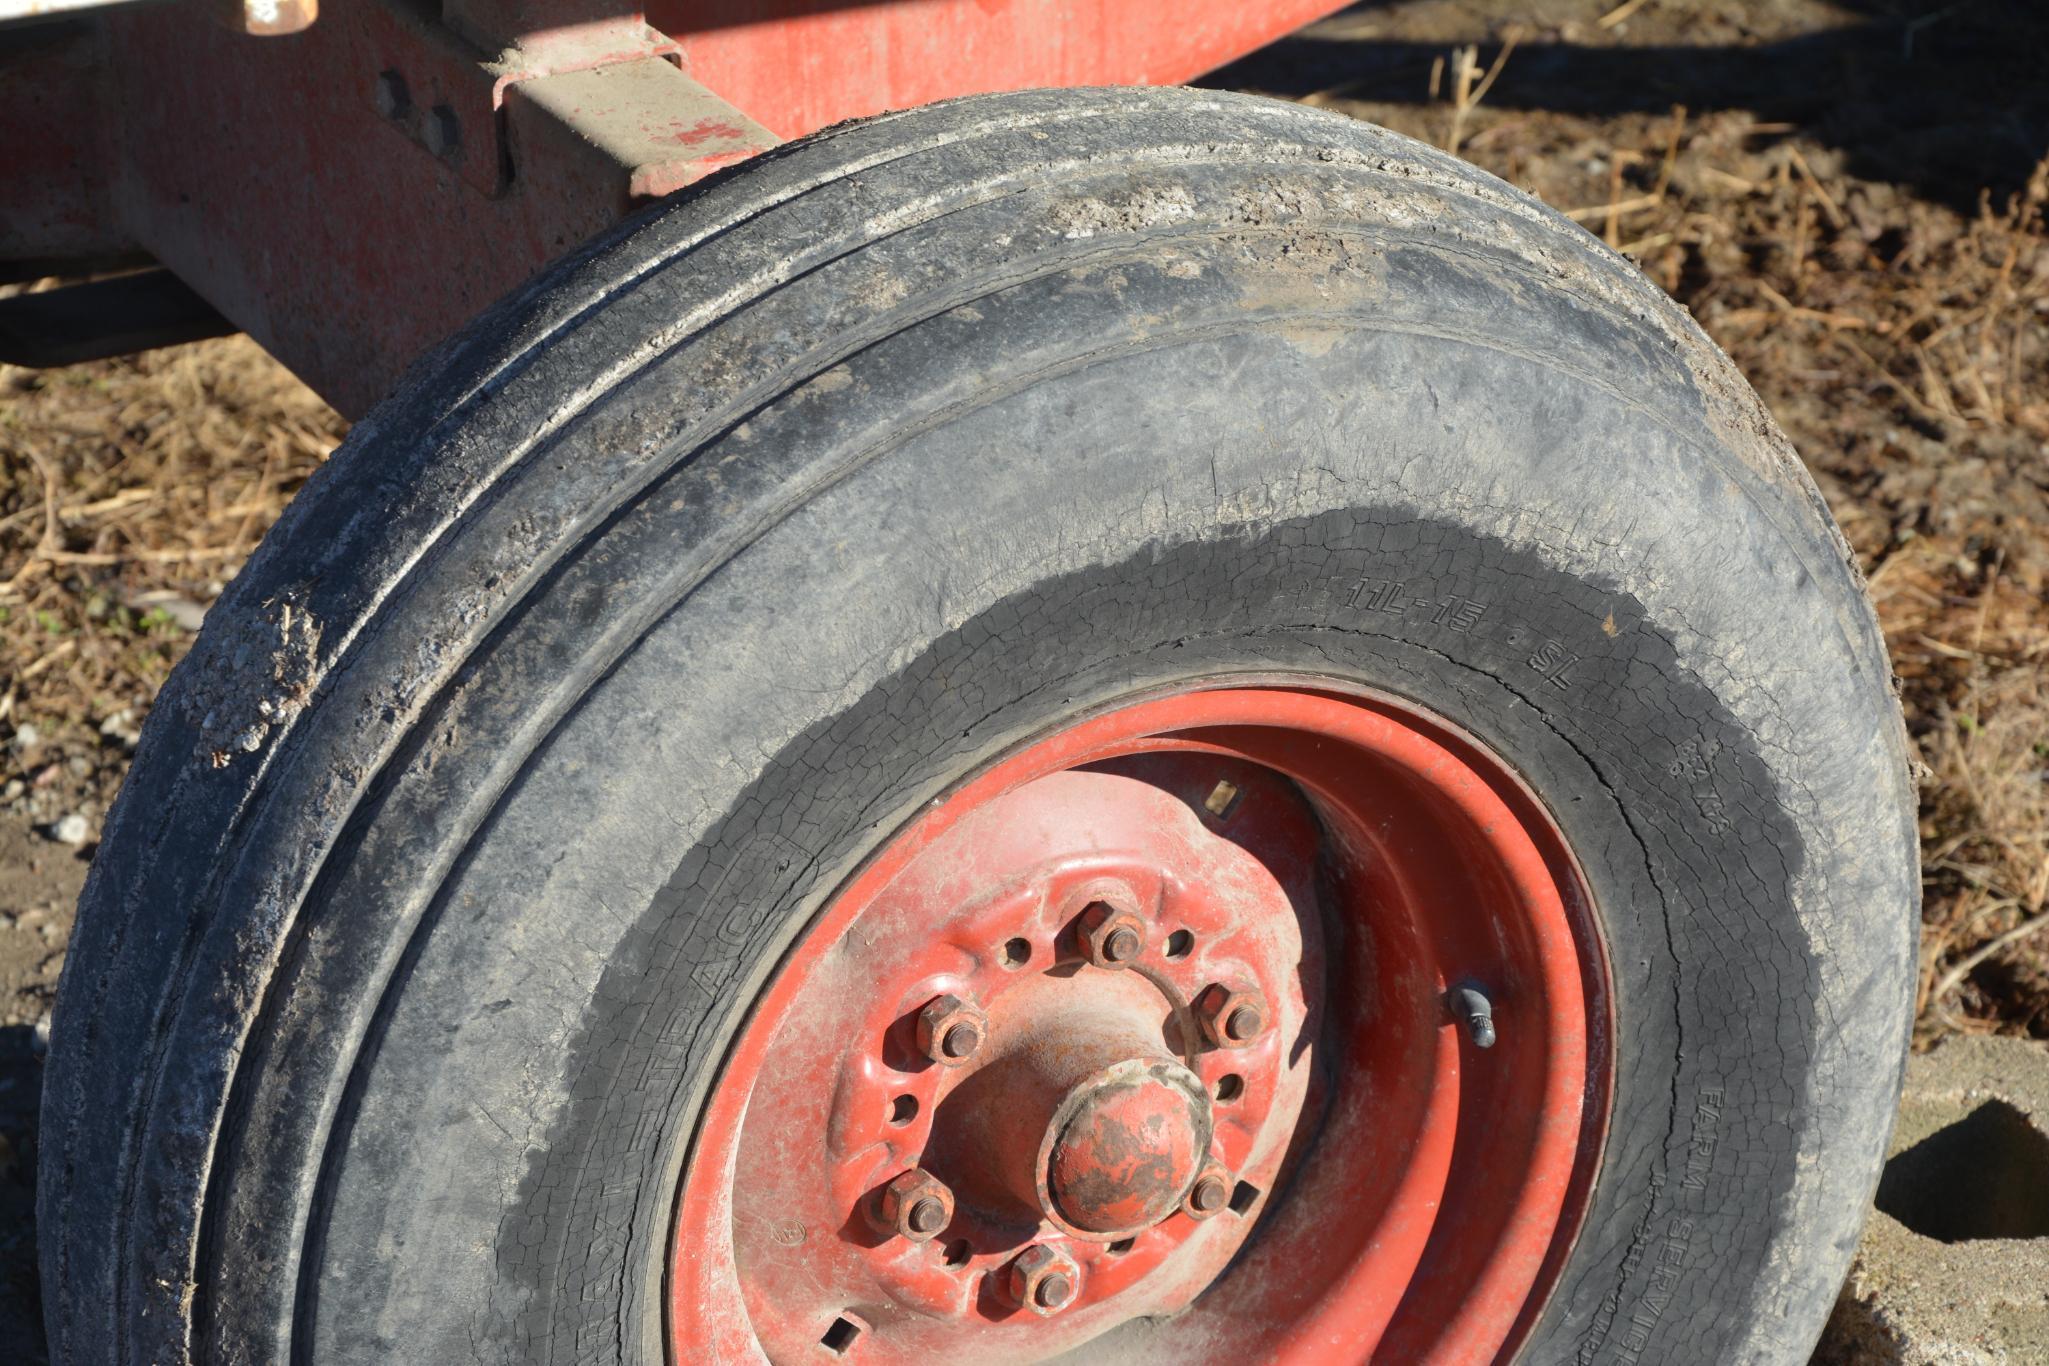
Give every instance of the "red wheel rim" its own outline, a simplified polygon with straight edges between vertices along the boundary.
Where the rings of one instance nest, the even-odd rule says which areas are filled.
[[[707,1102],[680,1192],[669,1261],[670,1336],[676,1360],[1025,1360],[1126,1343],[1157,1360],[1210,1357],[1222,1341],[1239,1360],[1489,1360],[1510,1355],[1536,1319],[1582,1216],[1607,1119],[1610,1033],[1606,966],[1585,881],[1553,820],[1507,765],[1472,738],[1403,702],[1302,684],[1201,688],[1135,702],[1072,724],[987,768],[891,837],[806,928],[755,1002]]]

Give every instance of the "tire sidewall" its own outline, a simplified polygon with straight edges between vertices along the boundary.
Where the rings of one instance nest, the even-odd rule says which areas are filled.
[[[1897,1043],[1900,942],[1867,941],[1862,1071],[1828,1056],[1824,950],[1871,913],[1906,905],[1884,695],[1834,622],[1839,607],[1745,496],[1702,503],[1701,446],[1598,388],[1485,346],[1362,329],[1295,336],[1260,330],[1099,358],[878,450],[845,435],[871,429],[833,394],[900,408],[887,357],[753,420],[712,463],[764,446],[860,452],[670,612],[549,741],[448,894],[450,904],[505,907],[526,954],[590,934],[589,905],[644,907],[605,952],[594,990],[505,1008],[572,1014],[563,1100],[525,1116],[546,1137],[490,1236],[499,1253],[479,1284],[516,1337],[584,1350],[617,1310],[585,1318],[592,1284],[635,1306],[642,1337],[611,1348],[658,1359],[664,1214],[724,1038],[791,937],[876,842],[954,782],[1064,719],[1145,691],[1244,673],[1319,675],[1411,698],[1479,736],[1523,772],[1559,820],[1593,883],[1615,973],[1616,1107],[1588,1226],[1530,1352],[1538,1360],[1721,1359],[1755,1353],[1777,1274],[1814,1264],[1813,1239],[1873,1168],[1873,1131],[1821,1120],[1874,1105],[1873,1063]],[[408,1121],[399,1101],[453,1075],[449,1057],[409,1058],[405,1042],[464,1028],[445,1011],[385,1035],[378,1067],[406,1080],[359,1110],[350,1142],[391,1158],[377,1126]],[[511,965],[469,942],[421,957],[407,992],[428,1000],[459,981],[480,1002]],[[324,1272],[319,1323],[367,1322],[355,1308],[405,1298],[365,1266]],[[495,1163],[435,1127],[436,1154],[399,1142],[419,1171],[454,1183]],[[466,1059],[474,1079],[528,1063],[488,1045]],[[384,1215],[343,1245],[389,1244]],[[538,896],[516,890],[537,862],[552,869]],[[692,775],[749,773],[723,790]],[[334,1218],[357,1211],[345,1179]],[[1389,590],[1422,605],[1390,613]]]

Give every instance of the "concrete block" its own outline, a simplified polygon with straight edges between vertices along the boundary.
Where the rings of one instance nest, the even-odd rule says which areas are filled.
[[[1898,1126],[1857,1260],[1815,1360],[1816,1366],[1977,1366],[1994,1363],[2049,1363],[2049,1044],[2001,1038],[1955,1038],[1910,1061]]]

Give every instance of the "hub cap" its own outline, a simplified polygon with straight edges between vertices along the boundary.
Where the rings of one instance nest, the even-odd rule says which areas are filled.
[[[1124,1236],[1154,1225],[1171,1213],[1194,1182],[1208,1152],[1212,1122],[1200,1079],[1179,1064],[1135,1059],[1118,1064],[1076,1086],[1058,1109],[1041,1146],[1047,1189],[1039,1210],[1047,1218],[1084,1236]]]
[[[1036,1359],[1136,1331],[1156,1353],[1202,1355],[1222,1327],[1243,1357],[1314,1359],[1334,1341],[1397,1359],[1483,1359],[1511,1346],[1533,1321],[1583,1209],[1606,1112],[1606,979],[1585,887],[1554,825],[1505,765],[1446,724],[1384,699],[1267,687],[1188,691],[1085,720],[995,765],[897,834],[817,917],[753,1009],[708,1106],[681,1192],[671,1260],[671,1333],[678,1359]],[[1474,998],[1492,1008],[1490,1048],[1454,1004]]]

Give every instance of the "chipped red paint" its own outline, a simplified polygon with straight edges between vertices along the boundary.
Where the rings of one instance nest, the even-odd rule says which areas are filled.
[[[1578,1224],[1605,1127],[1609,1039],[1605,966],[1585,885],[1555,826],[1511,772],[1471,738],[1398,702],[1305,685],[1185,691],[1086,718],[998,763],[913,820],[823,909],[756,1002],[710,1101],[678,1200],[670,1269],[671,1336],[678,1359],[801,1359],[856,1323],[862,1361],[1036,1359],[1078,1349],[1134,1348],[1161,1359],[1484,1361],[1511,1350],[1538,1310]],[[946,1227],[926,1243],[876,1234],[862,1202],[913,1169],[943,1183],[956,1200]],[[919,1011],[946,995],[980,1010],[987,1035],[965,1067],[931,1066],[913,1036]],[[1133,967],[1089,961],[1081,935],[1101,901],[1134,912],[1148,932]],[[1251,1039],[1223,1048],[1204,1030],[1193,1003],[1224,984],[1266,1012]],[[1501,1037],[1479,1051],[1443,1004],[1448,987],[1468,980],[1487,984]],[[1059,1308],[1020,1309],[1023,1251],[1072,1281]],[[1205,1170],[1224,1178],[1206,1191],[1207,1211],[1188,1208]]]
[[[668,131],[667,136],[679,144],[695,146],[711,140],[731,139],[743,136],[744,130],[733,124],[711,119],[703,119],[687,128]]]
[[[1044,1212],[1089,1235],[1122,1236],[1156,1225],[1178,1206],[1204,1164],[1211,1121],[1201,1083],[1170,1063],[1114,1070],[1083,1082],[1063,1103],[1045,1129],[1043,1171]]]
[[[96,35],[86,23],[75,21],[8,28],[0,45],[0,264],[110,256],[132,248],[132,240],[113,218],[110,202],[113,110],[98,79],[102,57]]]

